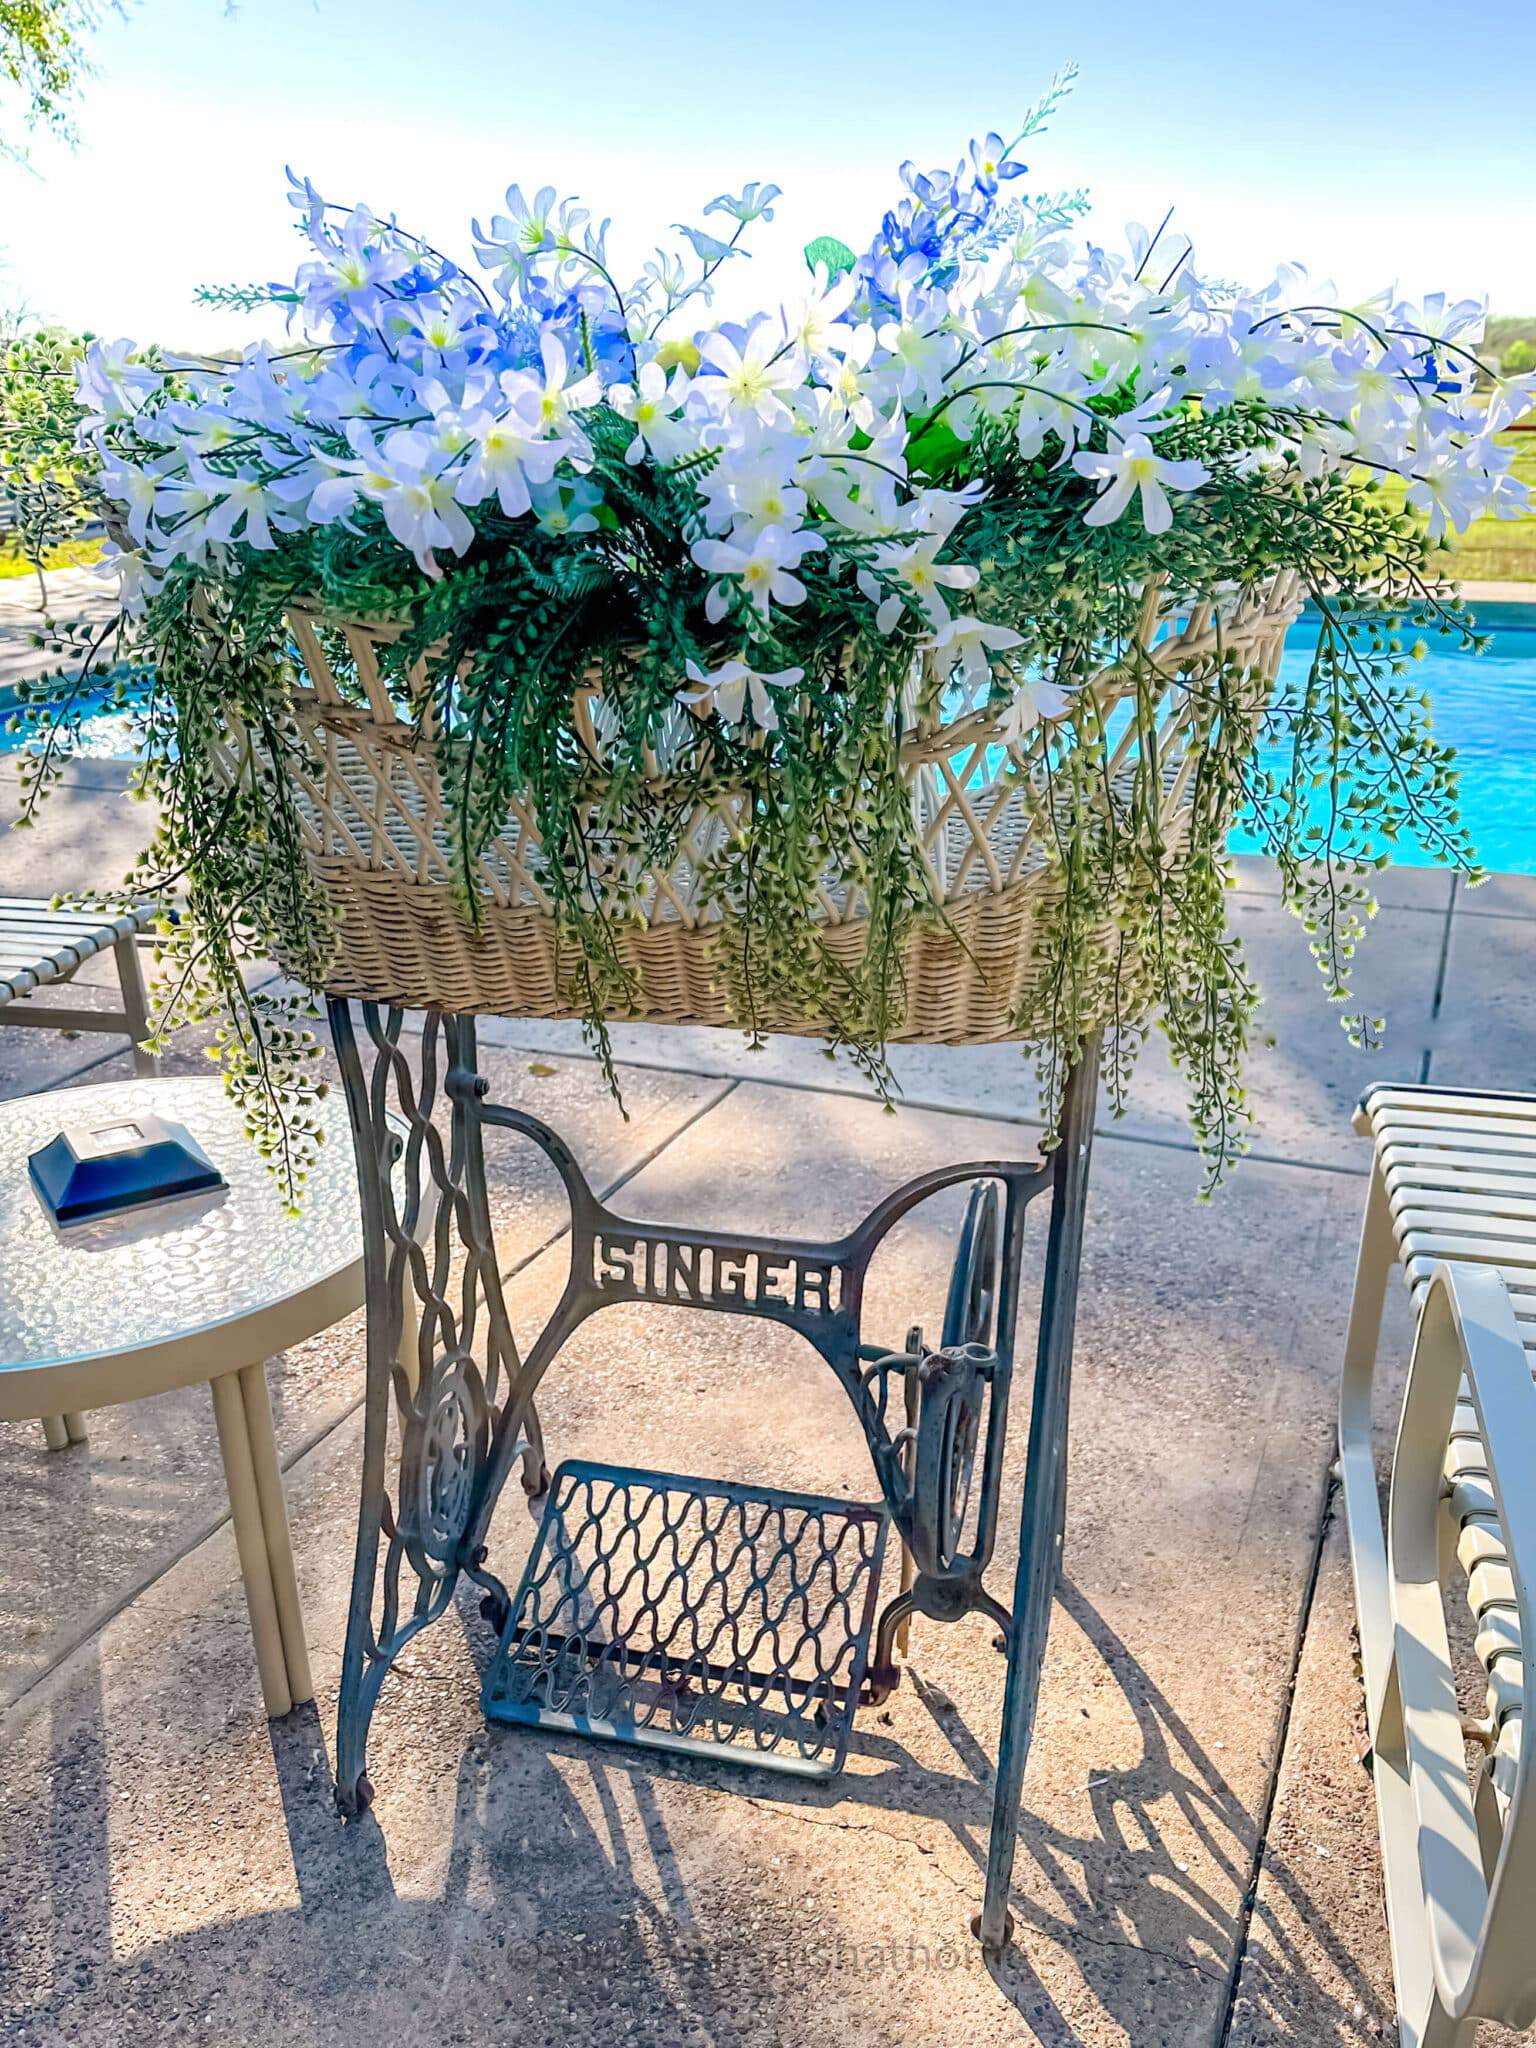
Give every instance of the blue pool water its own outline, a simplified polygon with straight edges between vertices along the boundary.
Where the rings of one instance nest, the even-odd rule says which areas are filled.
[[[1456,749],[1461,778],[1461,812],[1480,861],[1491,872],[1536,873],[1536,604],[1487,604],[1475,608],[1478,631],[1491,635],[1492,645],[1481,657],[1463,652],[1456,642],[1426,635],[1427,654],[1411,669],[1411,680],[1430,697],[1435,736]],[[1288,635],[1281,676],[1299,683],[1305,679],[1317,640],[1317,624],[1304,615]],[[1431,855],[1405,835],[1392,850],[1395,863],[1431,865]],[[1239,827],[1230,837],[1233,852],[1259,852],[1258,841]]]
[[[1488,652],[1480,657],[1465,653],[1455,643],[1428,636],[1426,657],[1414,667],[1413,678],[1431,698],[1436,735],[1456,748],[1462,775],[1462,812],[1481,862],[1493,872],[1536,873],[1536,605],[1494,604],[1477,608],[1477,626],[1493,638]],[[85,715],[81,750],[93,758],[123,759],[132,754],[129,724],[123,713],[103,705]],[[1283,661],[1283,675],[1298,682],[1304,679],[1316,644],[1317,625],[1304,616],[1291,631]],[[1430,865],[1429,854],[1405,836],[1393,851],[1398,863]],[[1234,852],[1261,851],[1256,839],[1239,827],[1229,841]],[[15,748],[18,738],[0,729],[0,755]],[[0,728],[7,707],[0,701]]]

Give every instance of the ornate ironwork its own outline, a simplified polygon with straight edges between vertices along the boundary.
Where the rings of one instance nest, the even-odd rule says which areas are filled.
[[[862,1685],[888,1519],[882,1509],[821,1497],[574,1461],[561,1464],[482,1698],[490,1719],[567,1730],[680,1753],[710,1755],[809,1776],[829,1776],[842,1766]]]
[[[948,1621],[979,1611],[1004,1631],[1008,1669],[985,1903],[975,1926],[989,1948],[1004,1942],[1016,1819],[1061,1542],[1070,1359],[1097,1068],[1096,1043],[1070,1080],[1059,1147],[1040,1161],[975,1161],[928,1171],[891,1193],[845,1236],[823,1242],[684,1228],[625,1218],[597,1198],[562,1138],[526,1111],[488,1100],[469,1017],[425,1015],[415,1067],[402,1046],[403,1013],[359,1005],[371,1060],[366,1069],[349,1002],[329,1005],[356,1138],[364,1216],[369,1326],[363,1489],[338,1721],[337,1802],[350,1813],[369,1801],[365,1736],[383,1678],[405,1642],[445,1611],[461,1574],[479,1585],[502,1640],[486,1691],[487,1713],[679,1747],[760,1748],[815,1771],[838,1768],[855,1705],[890,1693],[912,1616]],[[543,1375],[578,1325],[610,1303],[661,1303],[780,1322],[811,1344],[840,1381],[866,1438],[880,1497],[872,1509],[695,1479],[565,1465],[515,1601],[486,1565],[487,1537],[505,1481],[520,1461],[530,1494],[549,1485],[535,1400]],[[723,1625],[743,1591],[790,1571],[809,1524],[778,1537],[773,1517],[788,1500],[817,1517],[812,1556],[835,1515],[864,1532],[872,1515],[882,1532],[860,1564],[861,1622],[832,1591],[817,1628],[839,1630],[844,1656],[805,1733],[803,1643],[762,1645],[756,1660],[705,1650],[684,1694],[677,1691],[673,1630],[693,1643],[707,1612]],[[560,1300],[524,1355],[511,1335],[489,1223],[482,1149],[485,1128],[508,1129],[539,1146],[562,1179],[570,1207],[570,1267]],[[937,1347],[915,1328],[898,1350],[864,1339],[865,1281],[872,1256],[899,1219],[943,1189],[972,1183]],[[666,1615],[621,1611],[593,1590],[655,1515],[741,1517],[751,1502],[768,1514],[760,1541],[735,1559],[738,1581],[678,1573]],[[1011,1609],[982,1583],[994,1555],[1027,1205],[1048,1189],[1053,1196],[1038,1331],[1021,1546]],[[901,1586],[881,1611],[867,1672],[863,1668],[886,1523],[902,1542]],[[601,1481],[611,1486],[603,1513],[571,1517]],[[389,1181],[403,1131],[402,1196]],[[388,1485],[390,1433],[398,1435],[396,1485]]]

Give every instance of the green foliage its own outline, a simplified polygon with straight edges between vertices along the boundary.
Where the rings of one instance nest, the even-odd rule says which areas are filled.
[[[0,83],[20,99],[22,120],[28,128],[43,128],[72,141],[75,137],[70,108],[90,67],[83,54],[84,37],[100,23],[101,10],[93,0],[0,0]],[[0,130],[0,157],[24,154],[19,143]]]
[[[42,328],[0,341],[0,490],[10,502],[3,537],[6,546],[38,568],[75,538],[94,504],[90,482],[95,463],[79,444],[74,367],[85,346],[84,338]]]
[[[540,870],[594,1044],[607,1059],[606,1021],[635,1002],[622,940],[641,912],[649,873],[676,860],[701,801],[723,805],[729,823],[692,853],[705,905],[720,915],[719,968],[749,1029],[815,1018],[885,1088],[884,1043],[903,1013],[905,944],[916,922],[945,915],[930,899],[899,755],[915,712],[945,709],[942,680],[914,666],[932,626],[908,585],[881,583],[905,608],[884,634],[858,578],[882,580],[877,541],[844,528],[800,565],[806,601],[757,619],[738,589],[714,621],[689,546],[703,531],[698,471],[625,462],[632,426],[601,404],[581,416],[605,510],[596,530],[556,532],[477,506],[473,547],[429,579],[363,501],[348,521],[286,534],[279,549],[232,545],[168,568],[124,646],[58,643],[59,672],[29,689],[25,816],[58,773],[86,694],[116,658],[114,690],[149,677],[140,789],[159,803],[162,826],[132,883],[181,908],[164,941],[172,970],[157,1025],[222,1014],[221,1055],[290,1199],[297,1199],[313,1142],[314,1048],[297,1001],[247,991],[241,963],[275,952],[309,988],[325,987],[331,958],[330,911],[304,860],[291,776],[305,752],[291,709],[297,669],[286,616],[298,604],[328,620],[396,621],[401,631],[380,653],[384,680],[408,718],[436,726],[462,911],[479,915],[478,860],[516,800],[533,807],[543,844]],[[1135,517],[1088,527],[1089,485],[1047,445],[1025,457],[1007,411],[979,417],[963,441],[939,418],[913,446],[914,481],[985,487],[941,557],[975,570],[974,611],[1021,637],[992,686],[1001,707],[1019,675],[1045,676],[1069,692],[1067,714],[1038,729],[1019,783],[1046,861],[1029,993],[1012,1022],[1036,1057],[1048,1123],[1087,1032],[1108,1025],[1110,1086],[1118,1103],[1148,1025],[1164,1032],[1213,1181],[1247,1144],[1242,1071],[1258,996],[1225,916],[1226,833],[1243,812],[1277,862],[1286,899],[1307,924],[1330,998],[1347,1005],[1351,956],[1370,911],[1369,878],[1408,825],[1438,858],[1471,867],[1450,752],[1435,741],[1408,645],[1423,630],[1471,636],[1458,600],[1437,585],[1422,527],[1361,472],[1310,476],[1284,451],[1297,427],[1254,402],[1166,427],[1158,452],[1198,458],[1212,473],[1165,535],[1149,535]],[[1186,604],[1215,604],[1286,569],[1297,573],[1324,615],[1311,675],[1272,704],[1219,633],[1174,679],[1171,707],[1188,718],[1190,813],[1177,846],[1162,831],[1170,686],[1134,633],[1151,582]],[[690,662],[708,673],[748,644],[757,671],[802,670],[773,727],[678,702]],[[832,872],[869,905],[868,949],[850,960],[829,944],[819,905]],[[1117,710],[1082,685],[1116,663],[1130,694]],[[1285,740],[1285,772],[1259,769],[1259,741]],[[332,648],[342,685],[359,688],[338,632]],[[603,708],[595,729],[579,708],[593,688]]]
[[[803,251],[808,268],[814,271],[819,263],[825,265],[829,281],[833,281],[853,268],[857,260],[855,252],[835,236],[824,235],[814,239],[806,245]]]

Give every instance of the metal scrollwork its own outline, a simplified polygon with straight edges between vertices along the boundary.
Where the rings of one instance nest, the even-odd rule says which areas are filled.
[[[430,1407],[424,1415],[414,1408],[406,1420],[401,1456],[401,1537],[418,1571],[453,1564],[473,1509],[476,1478],[485,1466],[489,1437],[488,1413],[481,1376],[473,1359],[462,1355],[439,1361],[432,1370]]]
[[[975,1927],[991,1949],[1005,1940],[1014,1830],[1061,1541],[1069,1371],[1098,1051],[1092,1043],[1068,1086],[1059,1147],[1043,1161],[980,1161],[924,1172],[890,1195],[843,1238],[821,1242],[664,1226],[617,1215],[594,1194],[564,1141],[532,1115],[487,1099],[470,1018],[424,1016],[419,1040],[407,1040],[402,1013],[359,1005],[371,1059],[366,1067],[349,1002],[333,998],[329,1013],[353,1122],[364,1222],[369,1341],[362,1494],[338,1719],[337,1803],[354,1813],[372,1797],[364,1767],[368,1726],[386,1672],[407,1641],[446,1610],[461,1575],[478,1583],[502,1638],[485,1687],[493,1718],[562,1726],[819,1772],[840,1766],[856,1705],[889,1693],[912,1616],[948,1621],[978,1612],[999,1626],[1009,1661],[985,1903]],[[613,1467],[562,1465],[516,1596],[486,1568],[487,1535],[505,1482],[519,1462],[530,1494],[549,1486],[535,1401],[544,1373],[584,1319],[613,1303],[662,1303],[780,1322],[810,1342],[843,1385],[867,1442],[881,1498],[874,1508]],[[570,1206],[570,1270],[559,1301],[524,1355],[512,1340],[489,1219],[481,1141],[486,1128],[508,1130],[539,1145],[563,1181]],[[895,1224],[932,1195],[971,1183],[937,1347],[914,1329],[898,1351],[862,1338],[869,1262]],[[1036,1353],[1021,1550],[1010,1607],[982,1583],[995,1550],[1026,1208],[1045,1192],[1052,1195]],[[902,1586],[873,1623],[886,1527],[902,1540]],[[642,1556],[658,1530],[670,1565],[660,1578],[616,1570],[616,1559]],[[396,1484],[389,1484],[391,1438],[399,1435]],[[619,1589],[644,1587],[638,1607]]]

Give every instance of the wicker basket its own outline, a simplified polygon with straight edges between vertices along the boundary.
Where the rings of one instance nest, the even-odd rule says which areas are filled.
[[[518,804],[480,861],[483,913],[474,928],[458,914],[450,879],[449,827],[430,739],[404,721],[379,675],[380,628],[342,625],[353,668],[342,688],[310,616],[290,621],[309,676],[295,703],[318,772],[296,775],[308,858],[340,915],[330,992],[417,1008],[551,1018],[581,1015],[569,943],[562,946],[540,874],[540,840],[532,813]],[[981,712],[951,723],[915,726],[901,757],[934,900],[944,915],[917,920],[906,941],[906,1011],[893,1040],[968,1044],[1017,1036],[1032,970],[1031,929],[1050,879],[1028,781],[1039,772],[1038,744],[1004,745],[992,714]],[[719,913],[698,901],[697,857],[732,826],[735,796],[725,789],[695,812],[675,864],[643,878],[644,923],[625,928],[622,944],[638,991],[628,1019],[679,1024],[741,1025],[715,964]],[[1172,681],[1219,650],[1249,667],[1257,694],[1273,683],[1286,631],[1301,604],[1295,577],[1284,575],[1225,604],[1169,612],[1149,590],[1138,630],[1142,644],[1170,682],[1157,719],[1166,845],[1178,847],[1189,796],[1188,698]],[[829,875],[819,895],[826,943],[850,960],[866,945],[867,912],[860,898]],[[756,1021],[766,1029],[818,1036],[822,1018],[766,1011]],[[1092,685],[1110,701],[1126,694],[1130,679],[1121,663]],[[1137,742],[1129,719],[1115,766],[1128,767]]]

